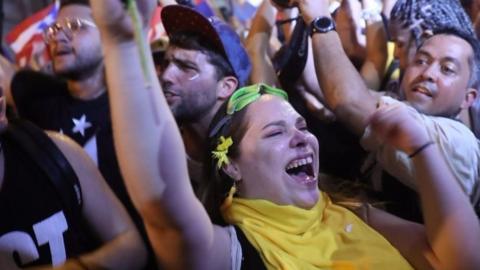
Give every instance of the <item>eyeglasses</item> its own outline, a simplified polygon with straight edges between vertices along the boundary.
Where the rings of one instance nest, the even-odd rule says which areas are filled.
[[[97,28],[94,22],[85,19],[77,18],[65,18],[62,23],[58,22],[54,23],[44,29],[43,34],[44,41],[47,43],[51,43],[55,38],[59,31],[62,31],[68,39],[72,39],[74,34],[80,30],[88,26],[88,27]]]

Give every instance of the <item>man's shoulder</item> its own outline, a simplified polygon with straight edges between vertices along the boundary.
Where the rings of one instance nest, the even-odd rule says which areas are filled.
[[[420,114],[422,118],[428,133],[446,141],[453,143],[461,142],[466,143],[471,145],[474,144],[478,149],[478,140],[473,133],[465,124],[458,120],[450,118]]]
[[[472,131],[463,123],[459,120],[451,118],[440,116],[436,116],[428,115],[418,111],[407,102],[398,100],[394,98],[386,96],[382,96],[379,101],[384,103],[391,104],[397,103],[398,104],[403,104],[408,107],[411,111],[413,117],[424,125],[427,131],[430,135],[433,140],[438,137],[446,139],[448,141],[460,141],[478,144],[478,141]]]

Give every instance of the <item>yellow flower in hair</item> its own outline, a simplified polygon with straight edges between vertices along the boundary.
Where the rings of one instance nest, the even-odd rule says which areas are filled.
[[[214,159],[217,159],[217,166],[219,170],[223,165],[224,164],[229,164],[229,160],[227,155],[229,147],[233,144],[231,137],[226,138],[222,135],[219,139],[219,143],[217,146],[215,151],[212,151],[212,155]]]

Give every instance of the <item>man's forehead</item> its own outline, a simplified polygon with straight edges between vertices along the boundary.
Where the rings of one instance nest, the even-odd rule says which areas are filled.
[[[206,55],[202,52],[198,50],[190,49],[185,49],[171,45],[167,48],[166,52],[166,56],[170,58],[174,58],[180,60],[184,60],[193,61],[198,62],[196,61],[202,62],[206,61]]]
[[[446,34],[437,34],[426,40],[422,46],[417,50],[421,53],[425,53],[430,55],[433,57],[443,58],[448,57],[457,59],[461,60],[463,56],[466,60],[473,55],[473,50],[468,42],[461,38],[454,35]]]

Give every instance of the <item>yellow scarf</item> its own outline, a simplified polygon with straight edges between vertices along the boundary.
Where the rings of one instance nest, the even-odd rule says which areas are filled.
[[[222,213],[226,221],[241,228],[249,241],[259,252],[267,269],[303,269],[333,269],[337,270],[358,269],[413,269],[408,263],[391,244],[347,209],[333,204],[326,194],[322,193],[318,203],[310,210],[301,209],[293,206],[280,206],[264,200],[251,200],[235,198],[231,206]]]

